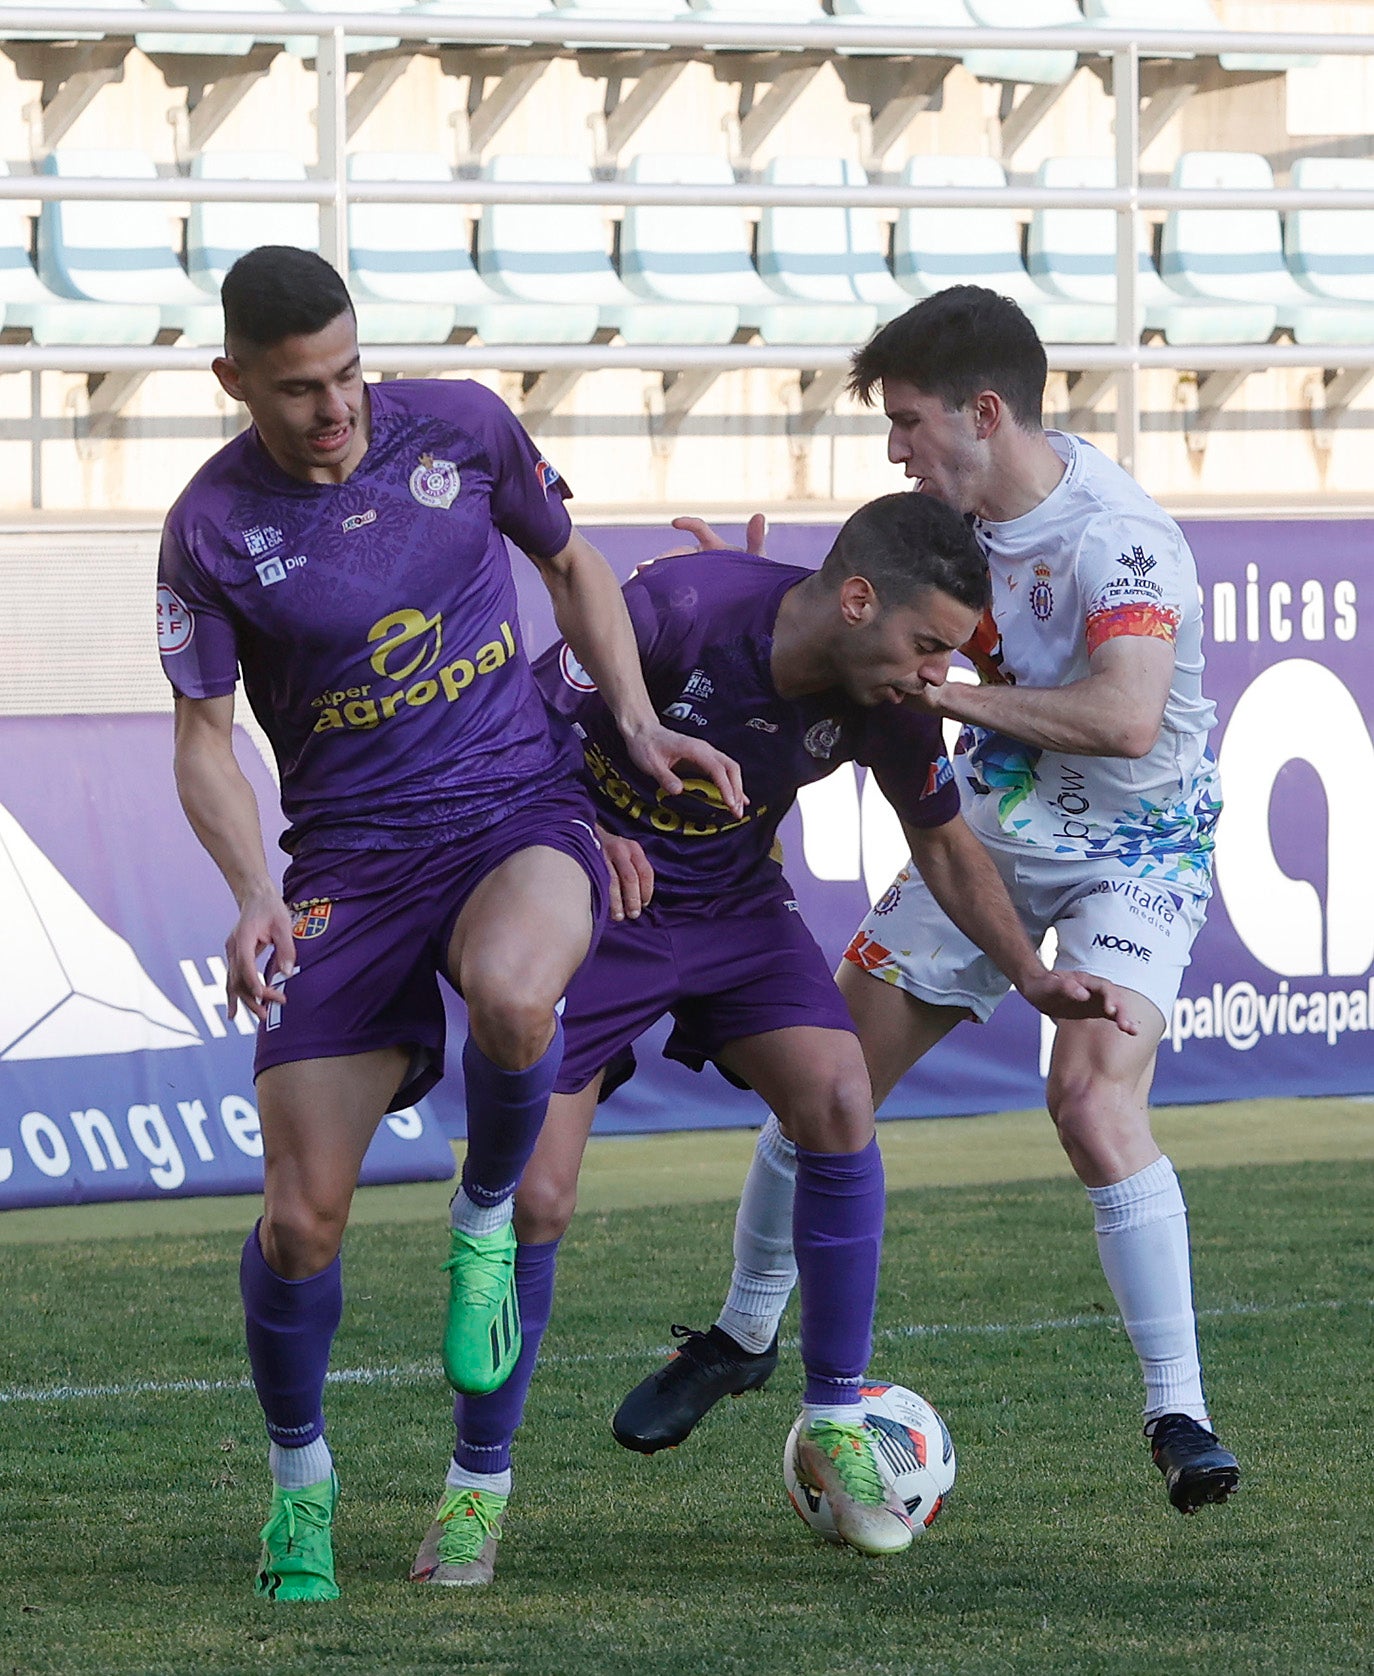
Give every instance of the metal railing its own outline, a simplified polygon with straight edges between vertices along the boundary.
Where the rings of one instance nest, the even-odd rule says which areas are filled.
[[[202,180],[185,177],[125,181],[40,175],[0,177],[0,200],[100,199],[121,201],[311,203],[320,205],[320,250],[345,275],[348,271],[348,203],[691,205],[905,208],[948,207],[1113,209],[1117,217],[1116,342],[1110,345],[1047,344],[1052,368],[1115,374],[1117,452],[1131,470],[1138,448],[1140,373],[1151,368],[1243,372],[1281,366],[1374,369],[1374,345],[1316,350],[1295,345],[1142,346],[1138,267],[1141,212],[1185,208],[1374,209],[1374,191],[1211,191],[1141,186],[1139,125],[1142,58],[1229,53],[1374,57],[1374,34],[1100,29],[940,29],[827,21],[788,25],[713,22],[460,17],[434,13],[90,11],[0,7],[0,40],[22,32],[52,37],[91,32],[114,38],[161,34],[316,38],[318,165],[316,178],[303,182]],[[350,181],[346,173],[348,40],[371,36],[396,38],[417,48],[437,44],[539,46],[557,50],[760,52],[879,52],[889,55],[972,50],[1070,50],[1111,63],[1117,185],[1109,188],[944,188],[892,185],[834,188],[744,183],[709,186],[597,181],[590,184],[498,182],[464,177],[441,183]],[[775,368],[817,371],[843,368],[850,352],[841,346],[661,346],[592,345],[365,346],[363,359],[372,370],[394,372],[591,370],[621,368],[677,372],[701,369]],[[103,349],[0,345],[0,373],[58,371],[101,373],[198,369],[205,365],[204,349],[172,346]]]

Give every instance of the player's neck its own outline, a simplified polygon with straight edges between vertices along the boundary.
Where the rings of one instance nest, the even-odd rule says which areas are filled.
[[[770,664],[770,675],[777,694],[784,699],[794,699],[835,686],[837,677],[824,629],[834,607],[829,589],[821,590],[817,576],[810,576],[787,590],[780,601],[774,625]]]
[[[1027,432],[1012,428],[1002,437],[995,469],[976,510],[979,517],[994,522],[1006,522],[1025,516],[1043,503],[1062,480],[1066,466],[1043,431]]]

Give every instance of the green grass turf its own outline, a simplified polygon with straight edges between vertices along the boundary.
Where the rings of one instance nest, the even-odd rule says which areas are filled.
[[[566,1241],[559,1305],[518,1452],[518,1481],[495,1587],[472,1593],[407,1588],[402,1579],[438,1490],[450,1437],[433,1349],[439,1316],[439,1232],[401,1223],[357,1226],[348,1239],[349,1303],[334,1366],[395,1373],[331,1388],[327,1405],[345,1490],[336,1528],[343,1599],[332,1607],[270,1606],[247,1593],[267,1491],[258,1410],[248,1389],[14,1401],[18,1388],[243,1378],[233,1233],[5,1245],[0,1254],[7,1327],[0,1348],[0,1626],[0,1673],[466,1673],[523,1676],[630,1676],[645,1672],[818,1676],[902,1673],[1366,1672],[1373,1669],[1374,1395],[1369,1379],[1373,1162],[1194,1170],[1188,1177],[1204,1350],[1220,1422],[1247,1470],[1242,1495],[1187,1521],[1170,1512],[1138,1434],[1137,1372],[1097,1266],[1081,1191],[1064,1179],[898,1191],[892,1197],[874,1373],[921,1389],[946,1415],[959,1451],[960,1477],[949,1509],[906,1557],[874,1563],[815,1543],[785,1503],[778,1457],[800,1393],[795,1350],[765,1393],[722,1407],[683,1450],[646,1461],[617,1449],[605,1421],[625,1388],[651,1366],[669,1320],[709,1321],[728,1266],[730,1206],[720,1203],[587,1213]]]

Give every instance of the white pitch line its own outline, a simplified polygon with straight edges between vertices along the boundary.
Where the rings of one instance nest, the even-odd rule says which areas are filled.
[[[222,1380],[185,1379],[82,1386],[18,1387],[0,1388],[0,1404],[63,1403],[145,1396],[235,1393],[253,1389],[250,1377]],[[878,1329],[874,1338],[890,1342],[940,1338],[1022,1335],[1121,1326],[1120,1318],[1112,1313],[1092,1313],[1030,1322],[914,1325]],[[326,1375],[326,1383],[339,1385],[420,1384],[439,1379],[438,1365],[428,1362],[333,1370]],[[1333,1311],[1374,1307],[1373,1299],[1298,1301],[1282,1304],[1237,1304],[1198,1310],[1199,1318],[1211,1319],[1283,1316],[1320,1310]],[[636,1362],[667,1353],[667,1346],[599,1354],[552,1354],[541,1359],[550,1366],[596,1363]],[[782,1340],[784,1347],[795,1348],[797,1339]]]

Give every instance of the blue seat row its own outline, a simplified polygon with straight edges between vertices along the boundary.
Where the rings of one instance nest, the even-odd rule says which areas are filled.
[[[597,205],[486,204],[473,237],[467,209],[454,204],[354,203],[350,210],[351,280],[365,343],[440,343],[465,334],[489,344],[587,343],[608,332],[631,344],[726,344],[745,334],[771,344],[850,344],[921,297],[960,281],[990,285],[1015,298],[1049,342],[1111,342],[1115,337],[1115,216],[1112,210],[1069,208],[1036,211],[1025,246],[1015,211],[997,208],[915,208],[898,213],[891,245],[876,213],[860,208],[765,206],[755,229],[733,206],[629,206],[620,225],[618,262],[608,252],[606,215]],[[237,254],[259,243],[318,245],[318,211],[309,204],[200,203],[191,205],[183,261],[165,204],[57,199],[42,206],[36,273],[28,260],[27,224],[10,202],[0,205],[0,319],[45,343],[151,343],[161,330],[207,346],[219,338],[218,286]],[[1138,284],[1145,326],[1180,344],[1264,343],[1278,327],[1308,344],[1374,343],[1374,211],[1327,209],[1291,212],[1241,208],[1173,212],[1164,225],[1161,268],[1142,252]],[[1245,189],[1273,185],[1269,165],[1255,153],[1186,153],[1173,173],[1175,185]],[[200,178],[304,181],[305,167],[285,152],[203,152],[191,171]],[[637,156],[626,171],[632,181],[719,186],[735,180],[723,157],[662,153]],[[350,156],[349,175],[355,181],[452,182],[452,171],[437,154],[377,151]],[[998,187],[1006,180],[992,158],[913,158],[902,179],[915,186]],[[46,167],[61,177],[154,178],[154,163],[140,152],[58,150]],[[588,183],[591,171],[565,157],[497,156],[483,170],[495,182]],[[765,179],[780,185],[861,186],[866,177],[852,160],[790,157],[770,163]],[[1294,185],[1374,190],[1374,160],[1306,159],[1294,165]],[[1105,159],[1057,158],[1043,164],[1037,179],[1048,187],[1110,185],[1113,165]]]

